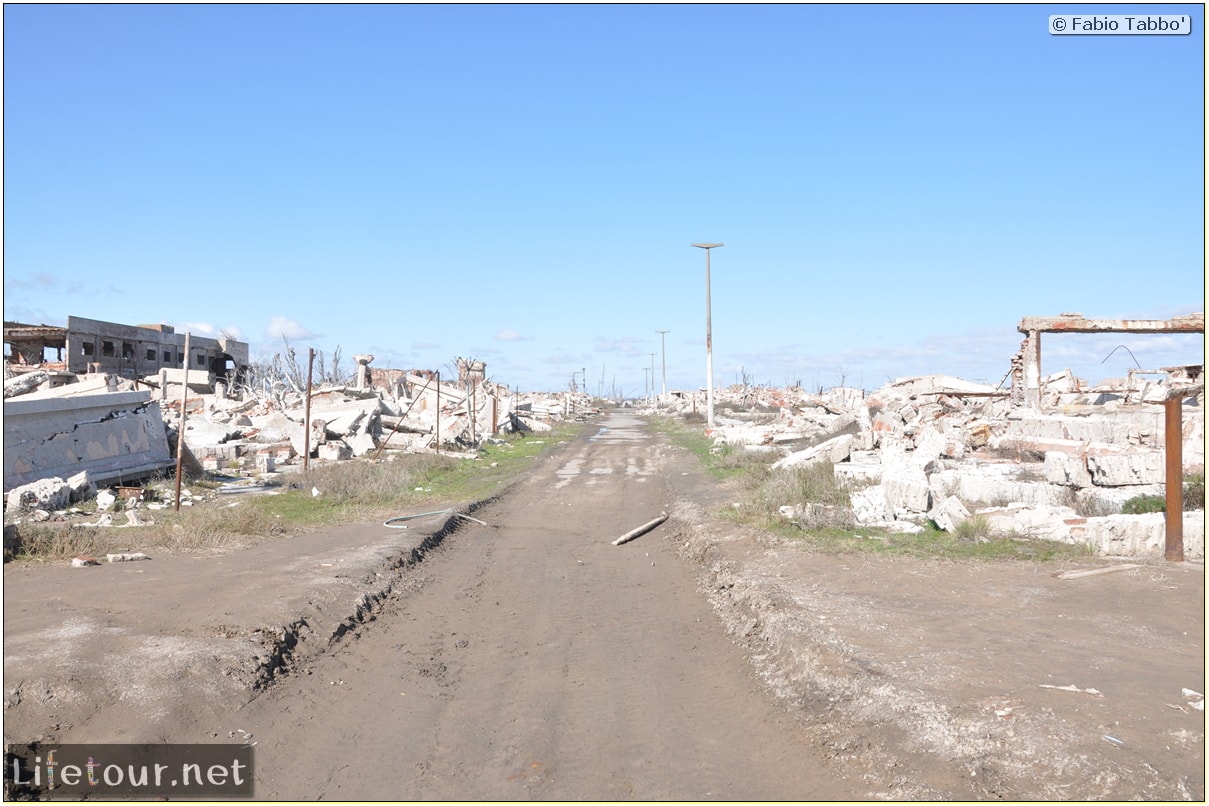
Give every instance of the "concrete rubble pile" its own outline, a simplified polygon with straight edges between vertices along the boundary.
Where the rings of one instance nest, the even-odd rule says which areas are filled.
[[[363,387],[324,385],[311,392],[309,448],[313,459],[330,461],[387,455],[391,452],[426,453],[472,457],[485,440],[502,433],[550,430],[552,420],[561,419],[563,408],[546,406],[543,395],[519,396],[484,378],[467,385],[437,379],[434,373],[412,371]],[[186,406],[185,444],[206,470],[218,470],[229,467],[270,472],[280,465],[300,462],[308,446],[306,430],[306,400],[302,394],[291,392],[275,395],[243,395],[239,398],[206,395]],[[179,427],[179,406],[166,408],[165,418],[174,433]]]
[[[1203,388],[1174,370],[1166,380],[1109,381],[1091,388],[1067,371],[1043,378],[1040,410],[1017,405],[1006,390],[937,375],[897,380],[867,396],[860,389],[836,388],[816,395],[797,389],[734,387],[715,391],[715,446],[730,445],[767,453],[774,469],[831,462],[836,477],[852,486],[851,505],[856,523],[898,531],[922,531],[929,520],[948,532],[975,515],[998,532],[1092,545],[1102,555],[1163,556],[1164,514],[1119,515],[1122,503],[1141,495],[1165,495],[1164,399],[1175,390],[1182,396],[1182,457],[1185,474],[1204,473],[1205,446]],[[1204,511],[1183,513],[1186,556],[1204,558]],[[656,409],[676,415],[707,411],[702,394],[666,397]]]
[[[5,383],[5,503],[10,512],[57,510],[96,495],[98,488],[174,473],[184,398],[184,456],[189,471],[272,473],[300,466],[307,447],[305,396],[281,384],[231,391],[203,371],[164,369],[138,383],[110,374],[85,375],[53,388],[46,373],[27,373]],[[584,395],[534,393],[521,395],[483,377],[481,361],[456,382],[440,380],[434,371],[368,370],[372,356],[357,356],[362,367],[357,386],[323,385],[311,392],[309,447],[313,461],[334,461],[359,457],[389,457],[392,452],[430,453],[473,458],[483,443],[501,433],[550,431],[554,422],[586,412],[591,401]]]

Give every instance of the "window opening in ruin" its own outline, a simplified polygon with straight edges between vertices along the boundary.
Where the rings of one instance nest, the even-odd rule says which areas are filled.
[[[171,351],[164,350],[163,355],[163,363],[172,363],[172,355]]]
[[[200,354],[196,356],[197,359],[196,364],[199,366],[205,366],[205,356]]]
[[[95,344],[91,342],[85,342],[81,344],[81,354],[85,356],[93,356],[95,353]]]
[[[154,348],[148,348],[146,352],[146,359],[149,361],[156,361],[156,352]]]
[[[128,342],[123,342],[122,356],[123,360],[131,360],[134,355],[134,346]]]
[[[113,357],[115,354],[115,347],[112,341],[106,340],[102,342],[102,355],[108,357]]]

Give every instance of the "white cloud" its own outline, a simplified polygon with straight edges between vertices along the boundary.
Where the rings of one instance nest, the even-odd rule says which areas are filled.
[[[30,279],[14,278],[5,278],[5,286],[10,289],[37,289],[45,291],[55,290],[57,284],[57,280],[55,276],[46,272],[37,272]]]
[[[515,330],[507,329],[502,329],[495,334],[494,339],[497,341],[532,341],[533,337],[524,336]]]
[[[315,334],[294,321],[280,316],[274,316],[271,320],[265,334],[269,338],[301,339],[313,337]]]
[[[177,333],[188,333],[195,334],[211,338],[217,335],[218,331],[214,326],[207,323],[189,322],[183,322],[174,326]]]
[[[642,355],[646,352],[636,344],[636,340],[631,337],[625,337],[621,339],[613,339],[605,337],[596,337],[594,344],[595,352],[613,353],[629,357]]]

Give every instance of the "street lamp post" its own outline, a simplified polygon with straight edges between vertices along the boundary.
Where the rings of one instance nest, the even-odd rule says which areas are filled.
[[[707,426],[711,431],[714,427],[714,398],[713,391],[712,346],[711,304],[710,295],[710,250],[725,245],[721,243],[694,243],[690,246],[706,249],[706,336],[707,358]]]
[[[661,399],[666,403],[666,335],[671,330],[656,330],[661,336],[661,354],[662,376],[662,386]]]
[[[650,385],[651,404],[654,405],[655,393],[655,385],[654,381],[655,375],[654,357],[656,356],[656,353],[650,353],[651,360],[650,373],[651,382]]]

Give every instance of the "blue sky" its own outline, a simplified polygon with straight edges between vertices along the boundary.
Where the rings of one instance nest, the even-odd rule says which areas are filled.
[[[652,360],[659,376],[664,329],[669,388],[705,386],[705,254],[691,242],[723,242],[710,259],[715,382],[880,387],[893,378],[934,372],[998,384],[1021,343],[1020,319],[1071,312],[1102,318],[1165,318],[1204,310],[1204,24],[1202,6],[446,5],[225,5],[6,5],[4,9],[4,318],[27,323],[64,324],[69,314],[130,324],[165,323],[202,335],[231,332],[262,357],[291,346],[376,355],[374,367],[442,369],[457,355],[485,360],[490,378],[524,390],[565,389],[573,374],[586,371],[589,391],[641,393]],[[1204,336],[1052,336],[1043,340],[1043,371],[1070,369],[1091,380],[1204,359]],[[1049,14],[1136,12],[1189,14],[1190,36],[1051,36]]]

